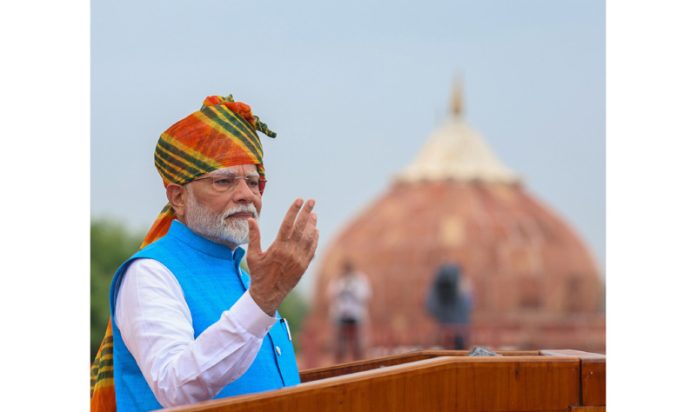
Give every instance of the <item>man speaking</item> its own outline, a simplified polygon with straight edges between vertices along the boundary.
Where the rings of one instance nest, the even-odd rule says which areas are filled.
[[[114,275],[110,293],[111,321],[92,368],[92,411],[141,411],[188,404],[211,399],[275,389],[299,383],[299,375],[287,323],[277,315],[276,309],[300,279],[314,255],[319,237],[313,200],[297,199],[289,208],[274,241],[264,252],[261,248],[258,220],[266,181],[262,147],[257,130],[272,138],[276,135],[243,103],[234,101],[232,97],[210,96],[204,100],[202,108],[174,124],[161,135],[155,150],[155,165],[164,183],[168,202],[149,231],[139,251],[121,265]],[[249,243],[247,254],[248,273],[240,264],[245,252],[239,245]]]

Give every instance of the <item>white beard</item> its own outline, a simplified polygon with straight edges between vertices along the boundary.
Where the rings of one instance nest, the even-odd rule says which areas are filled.
[[[230,215],[240,212],[250,212],[256,220],[258,215],[253,203],[232,207],[219,214],[213,213],[196,199],[192,192],[189,192],[186,204],[186,225],[194,232],[210,240],[220,243],[240,245],[248,243],[249,227],[246,219],[225,219]]]

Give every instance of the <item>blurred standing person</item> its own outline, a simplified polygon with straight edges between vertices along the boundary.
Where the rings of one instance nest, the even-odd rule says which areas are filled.
[[[436,273],[426,304],[429,314],[439,322],[439,338],[441,345],[448,349],[464,349],[469,346],[469,334],[470,314],[472,306],[472,297],[465,280],[460,283],[460,267],[455,264],[445,264],[440,267]]]
[[[337,363],[342,362],[348,349],[352,352],[352,359],[357,360],[362,358],[363,335],[362,331],[367,310],[367,305],[371,295],[371,288],[366,275],[356,270],[351,261],[345,261],[342,273],[331,281],[328,290],[329,300],[331,304],[331,316],[336,326],[335,359]]]

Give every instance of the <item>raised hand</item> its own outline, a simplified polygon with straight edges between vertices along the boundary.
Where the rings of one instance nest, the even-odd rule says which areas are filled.
[[[275,311],[285,297],[295,286],[306,270],[313,257],[318,243],[319,233],[316,227],[318,217],[312,211],[316,201],[310,199],[306,203],[301,199],[297,199],[288,210],[282,222],[276,238],[266,251],[261,250],[259,227],[255,219],[249,217],[249,245],[247,255],[247,262],[250,270],[251,284],[249,291],[251,296],[260,308],[270,316],[274,315]]]

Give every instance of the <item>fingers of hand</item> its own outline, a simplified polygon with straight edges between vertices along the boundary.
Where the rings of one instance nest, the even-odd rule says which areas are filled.
[[[260,238],[260,231],[257,223],[255,219],[249,218],[247,220],[249,228],[249,253],[261,253]]]
[[[318,231],[316,226],[317,222],[317,216],[315,213],[311,213],[302,235],[301,240],[305,249],[308,249],[312,242],[314,238],[318,236]]]
[[[285,242],[282,248],[289,252],[287,258],[293,261],[297,268],[299,275],[304,272],[314,256],[318,242],[319,233],[316,226],[317,222],[317,216],[314,212],[309,212],[304,226],[304,230],[300,232],[299,228],[295,227],[292,238]],[[301,235],[297,236],[298,232]]]
[[[296,243],[297,247],[297,255],[305,269],[313,258],[318,244],[319,232],[316,226],[317,219],[316,214],[312,213],[306,226],[301,239]]]
[[[303,204],[303,200],[298,197],[293,203],[288,210],[281,224],[278,234],[278,238],[282,240],[286,240],[291,236],[295,222],[295,219]]]
[[[319,230],[315,228],[314,228],[311,234],[309,245],[307,249],[310,255],[310,256],[309,260],[313,259],[318,244],[319,236]]]
[[[316,202],[312,199],[305,202],[298,198],[287,212],[279,230],[277,238],[264,253],[264,259],[270,261],[281,262],[285,273],[294,275],[287,278],[296,282],[306,269],[313,257],[318,243],[317,215],[312,212]]]
[[[308,225],[315,227],[316,223],[316,214],[312,213],[315,202],[312,198],[306,202],[299,215],[293,229],[292,236],[293,240],[298,240],[298,241],[304,237],[305,233],[308,223],[313,221],[313,224]]]

